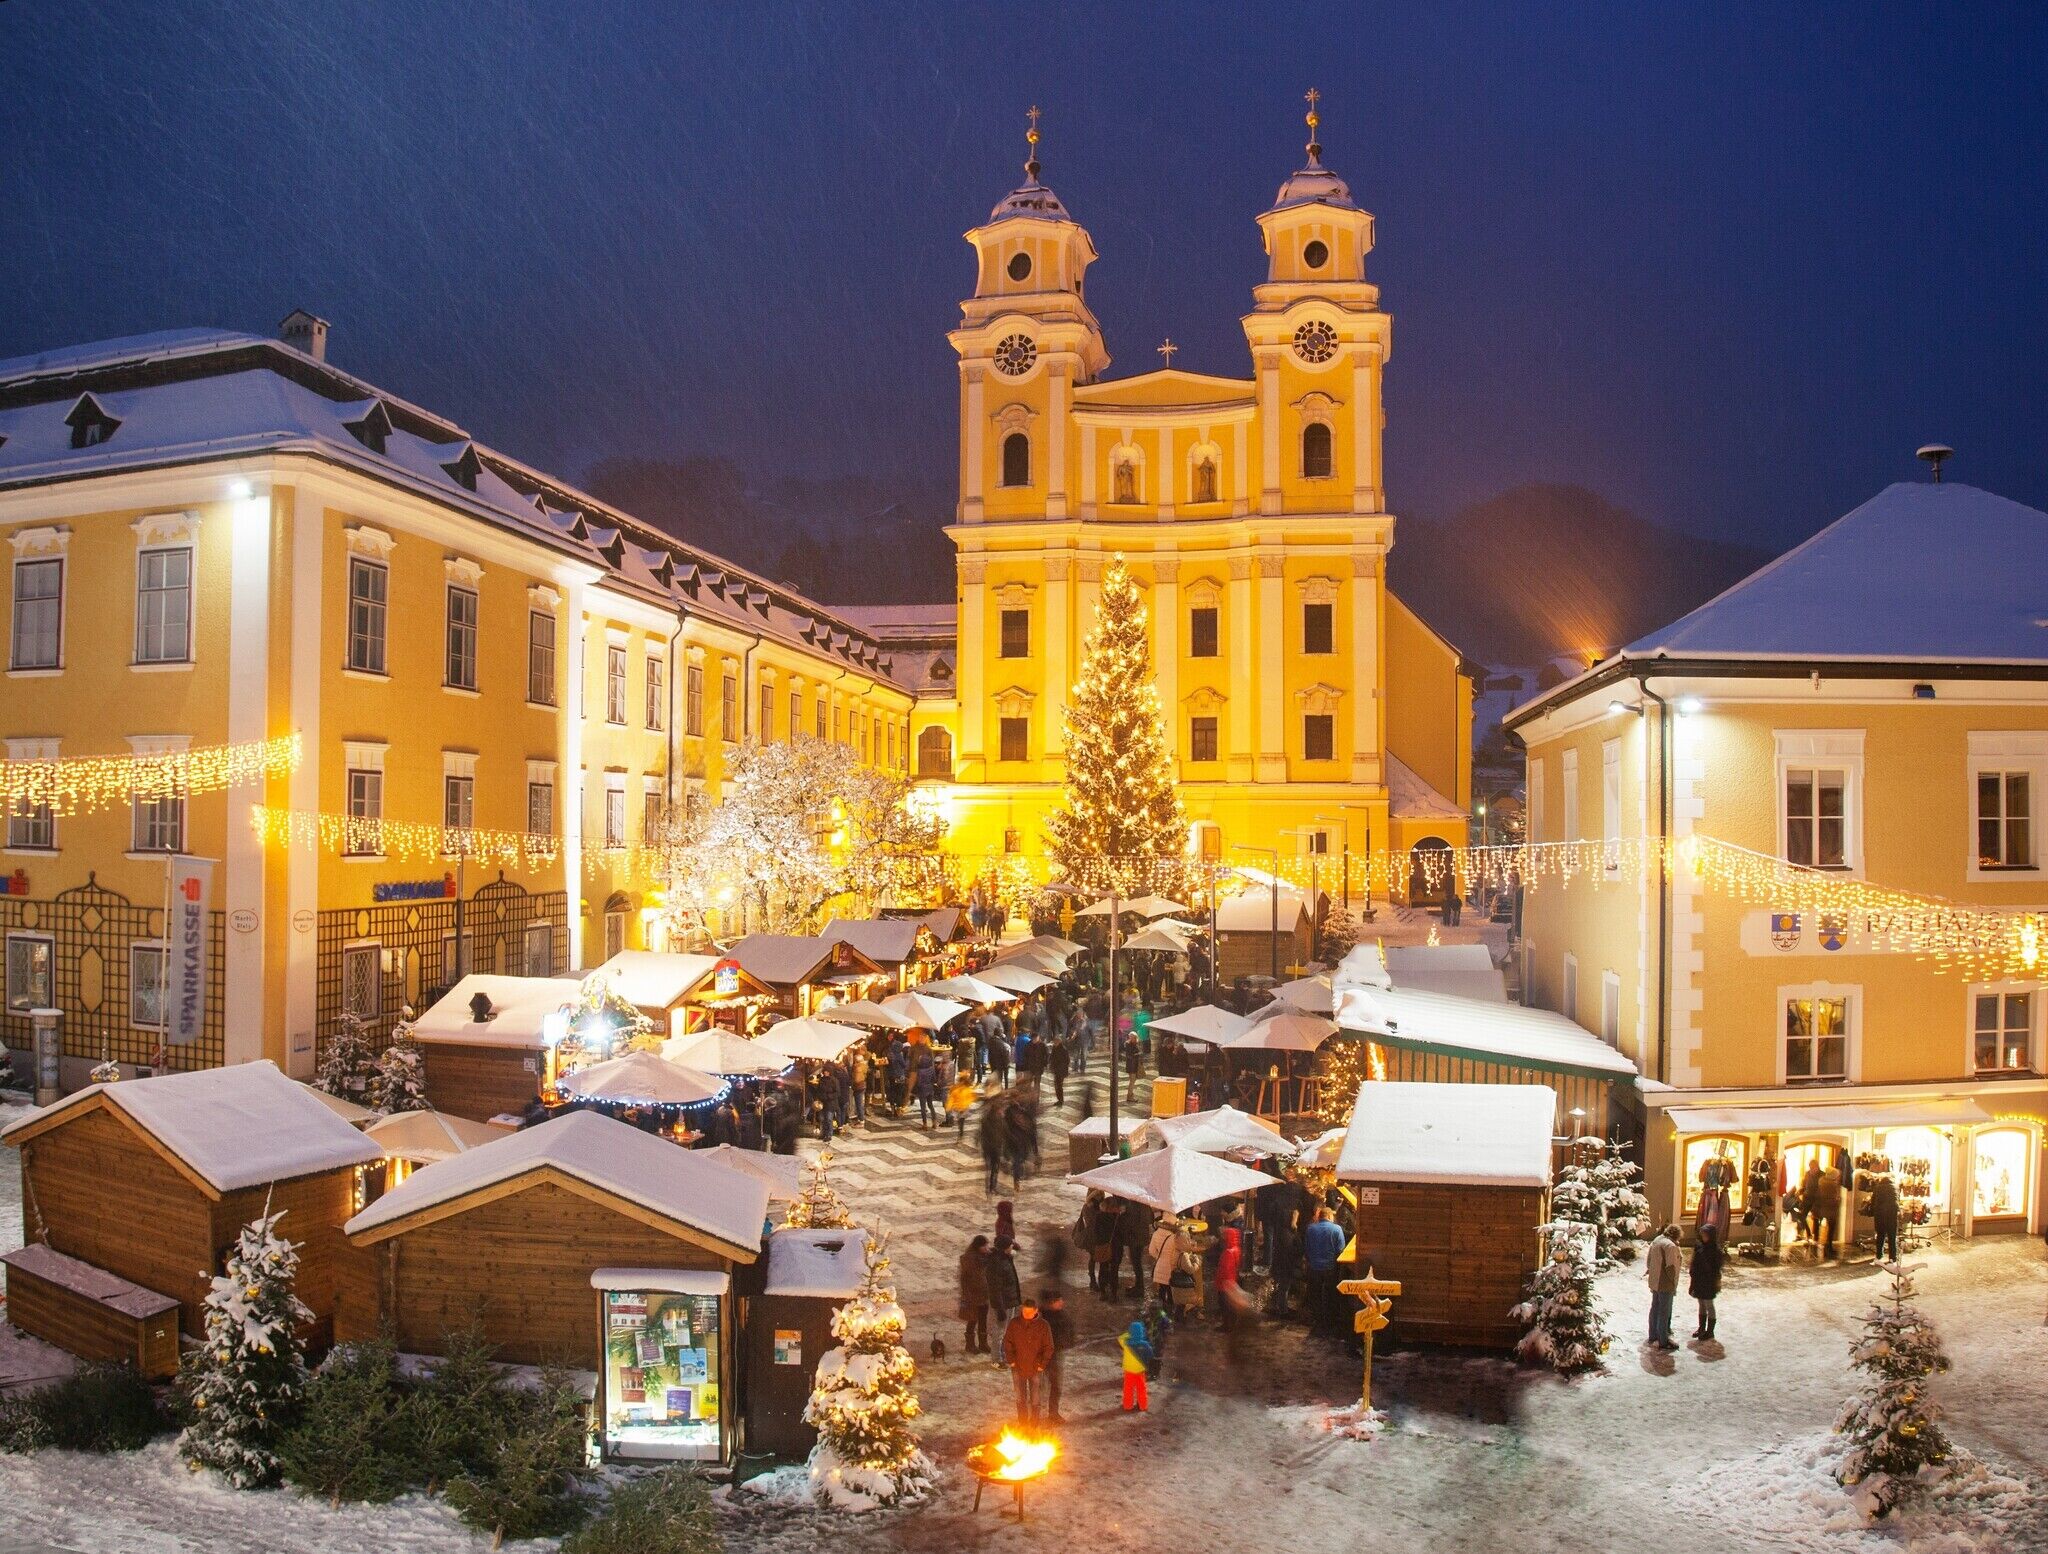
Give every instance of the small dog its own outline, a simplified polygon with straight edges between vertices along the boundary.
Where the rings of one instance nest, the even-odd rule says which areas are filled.
[[[947,1353],[947,1347],[943,1339],[935,1335],[931,1340],[929,1352],[932,1359],[936,1361],[944,1359]]]

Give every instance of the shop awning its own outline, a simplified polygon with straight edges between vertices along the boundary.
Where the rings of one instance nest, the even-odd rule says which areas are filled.
[[[720,1271],[608,1267],[595,1269],[590,1277],[591,1287],[598,1290],[643,1291],[697,1295],[722,1295],[728,1288],[730,1276]]]
[[[1726,1107],[1671,1107],[1664,1113],[1679,1135],[1839,1131],[1866,1128],[1975,1124],[1993,1121],[1995,1114],[1971,1098],[1903,1098],[1890,1101],[1864,1101],[1827,1104],[1798,1102]]]

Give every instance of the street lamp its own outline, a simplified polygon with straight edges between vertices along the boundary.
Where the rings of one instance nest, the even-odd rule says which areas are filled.
[[[1270,972],[1271,981],[1278,985],[1278,866],[1279,850],[1275,848],[1239,843],[1233,849],[1270,856],[1274,863],[1269,875],[1271,906]]]
[[[1366,804],[1352,803],[1340,803],[1339,808],[1346,811],[1363,811],[1366,816],[1364,834],[1364,854],[1366,858],[1366,872],[1362,887],[1362,909],[1368,922],[1373,916],[1370,897],[1371,823],[1372,806]]]

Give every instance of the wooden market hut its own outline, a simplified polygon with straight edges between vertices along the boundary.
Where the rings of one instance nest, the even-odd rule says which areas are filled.
[[[945,974],[941,943],[925,921],[908,918],[881,918],[866,920],[832,920],[826,924],[820,936],[829,943],[847,942],[891,975],[888,993],[907,991],[919,983]]]
[[[882,993],[890,974],[849,941],[829,941],[821,936],[753,934],[736,941],[719,964],[720,969],[730,964],[744,978],[765,989],[773,996],[769,1024],[778,1019],[805,1017],[831,1004]]]
[[[481,1122],[502,1115],[518,1115],[538,1097],[548,1079],[552,1050],[561,1033],[550,1027],[549,1018],[578,1000],[581,982],[573,978],[530,978],[473,973],[465,976],[414,1022],[414,1033],[424,1049],[425,1094],[434,1109]]]
[[[608,1456],[724,1460],[736,1446],[744,1308],[755,1287],[770,1190],[762,1179],[598,1113],[577,1110],[423,1167],[346,1223],[349,1240],[368,1254],[381,1313],[404,1352],[439,1354],[449,1334],[477,1325],[503,1361],[597,1371],[597,1404]]]
[[[816,1430],[802,1419],[820,1359],[835,1343],[829,1327],[835,1309],[858,1293],[865,1279],[868,1232],[857,1228],[814,1229],[782,1227],[770,1235],[764,1288],[749,1317],[747,1344],[747,1412],[749,1450],[795,1459],[804,1456],[816,1442]]]
[[[1289,975],[1288,967],[1306,965],[1313,957],[1313,935],[1307,898],[1301,893],[1282,888],[1277,903],[1279,941],[1276,961],[1273,926],[1275,903],[1269,887],[1255,887],[1218,902],[1214,932],[1219,978],[1228,984],[1240,976],[1269,976],[1275,963],[1282,977]]]
[[[1356,1198],[1355,1262],[1340,1266],[1340,1278],[1362,1277],[1368,1270],[1404,1285],[1390,1312],[1393,1337],[1402,1340],[1512,1349],[1524,1327],[1508,1315],[1537,1267],[1542,1247],[1538,1228],[1548,1220],[1555,1096],[1542,1086],[1369,1081],[1361,1086],[1336,1167],[1337,1178]]]
[[[365,1268],[341,1233],[362,1192],[361,1169],[383,1163],[379,1146],[266,1061],[92,1085],[11,1124],[0,1138],[20,1151],[24,1239],[111,1277],[107,1291],[122,1283],[175,1300],[183,1333],[203,1337],[205,1296],[244,1227],[269,1210],[286,1214],[281,1231],[300,1246],[298,1294],[315,1315],[307,1335],[313,1345],[374,1332],[373,1293]],[[39,1300],[10,1302],[12,1318],[23,1330],[68,1348],[121,1302],[134,1305],[134,1292],[100,1299],[84,1278],[49,1277]]]
[[[613,991],[648,1019],[655,1034],[681,1034],[708,1024],[708,1016],[698,1012],[694,1026],[690,1019],[689,991],[704,979],[721,958],[712,954],[624,949],[600,965],[595,974],[608,980]]]

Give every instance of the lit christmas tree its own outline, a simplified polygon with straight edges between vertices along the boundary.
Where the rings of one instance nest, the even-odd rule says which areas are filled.
[[[1590,1225],[1594,1231],[1596,1268],[1606,1268],[1618,1261],[1633,1261],[1649,1228],[1649,1205],[1639,1186],[1640,1168],[1626,1158],[1626,1145],[1595,1136],[1577,1139],[1553,1189],[1552,1211],[1554,1219]]]
[[[1046,818],[1049,851],[1070,877],[1100,888],[1117,887],[1127,894],[1178,889],[1179,871],[1172,866],[1185,857],[1189,837],[1188,822],[1179,797],[1148,650],[1147,612],[1121,557],[1113,559],[1103,576],[1096,619],[1085,641],[1079,675],[1063,713],[1066,761],[1064,808]]]
[[[834,1313],[830,1331],[839,1344],[822,1355],[804,1417],[819,1433],[808,1464],[811,1484],[821,1506],[856,1511],[917,1503],[932,1490],[937,1470],[923,1452],[910,1424],[923,1412],[912,1388],[916,1365],[902,1342],[907,1320],[886,1277],[889,1263],[882,1240],[872,1237],[866,1246],[866,1275],[861,1292]]]
[[[377,1060],[370,1084],[370,1105],[377,1111],[386,1115],[430,1108],[425,1091],[425,1052],[412,1026],[412,1011],[408,1008],[400,1022],[394,1027],[391,1040]]]
[[[1550,1256],[1533,1275],[1526,1300],[1512,1309],[1511,1317],[1532,1324],[1517,1345],[1518,1356],[1568,1375],[1604,1369],[1603,1357],[1611,1343],[1593,1293],[1593,1266],[1584,1253],[1585,1229],[1574,1222],[1554,1221],[1539,1228],[1549,1237]]]
[[[277,1448],[304,1395],[308,1379],[297,1330],[314,1315],[295,1295],[298,1249],[275,1232],[283,1213],[271,1214],[244,1227],[222,1275],[213,1279],[205,1304],[205,1341],[189,1365],[187,1386],[194,1419],[179,1438],[179,1452],[193,1469],[213,1468],[239,1489],[278,1483],[282,1467]]]
[[[368,1020],[351,1010],[344,1010],[339,1017],[336,1029],[323,1044],[314,1084],[324,1092],[359,1105],[369,1106],[378,1053],[369,1033]]]
[[[805,1185],[787,1208],[785,1223],[789,1228],[810,1229],[853,1228],[856,1223],[850,1211],[830,1184],[827,1174],[830,1153],[822,1153],[805,1166]]]
[[[1867,1310],[1862,1337],[1851,1347],[1852,1365],[1866,1374],[1865,1390],[1846,1404],[1835,1426],[1851,1443],[1838,1471],[1842,1484],[1860,1487],[1859,1498],[1870,1516],[1883,1517],[1909,1496],[1929,1472],[1952,1459],[1953,1448],[1938,1423],[1942,1411],[1927,1389],[1931,1377],[1951,1367],[1930,1321],[1911,1303],[1914,1292],[1911,1271],[1900,1262],[1885,1264],[1892,1281],[1889,1294]]]
[[[1345,1127],[1357,1102],[1361,1086],[1368,1081],[1385,1078],[1384,1059],[1374,1043],[1343,1032],[1326,1042],[1315,1057],[1322,1078],[1318,1114],[1325,1127]]]

